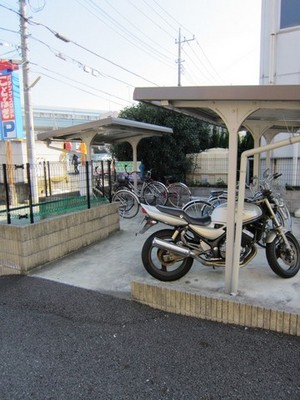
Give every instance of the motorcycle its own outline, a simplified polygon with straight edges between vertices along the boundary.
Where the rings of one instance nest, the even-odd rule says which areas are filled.
[[[195,217],[188,215],[184,210],[165,206],[153,206],[141,205],[144,213],[144,226],[138,233],[144,233],[151,227],[160,222],[171,227],[171,229],[158,230],[146,239],[142,249],[142,261],[145,269],[155,278],[162,281],[171,281],[178,280],[189,272],[195,260],[206,266],[217,267],[225,267],[226,251],[226,236],[227,202],[216,207],[210,215]],[[242,220],[243,229],[242,233],[240,255],[240,267],[246,266],[253,260],[257,253],[257,245],[264,243],[268,264],[275,274],[283,278],[290,278],[295,276],[300,268],[300,246],[292,231],[285,228],[278,217],[278,195],[273,193],[270,183],[272,179],[268,177],[260,183],[260,189],[253,197],[245,199]]]
[[[186,203],[182,208],[185,211],[192,216],[199,216],[212,213],[213,209],[219,205],[227,201],[227,191],[221,190],[213,191],[207,200],[199,198],[195,198]],[[273,190],[273,194],[270,203],[281,225],[287,230],[291,230],[292,226],[292,221],[290,213],[281,195]],[[269,169],[267,169],[263,175],[264,180],[260,183],[257,177],[254,177],[252,183],[247,187],[252,194],[253,200],[256,196],[260,196],[260,190],[255,191],[256,186],[262,186],[271,185],[271,183],[281,177],[281,173],[270,174]],[[265,247],[264,238],[258,243],[261,247]],[[236,200],[238,195],[238,187],[237,191]]]

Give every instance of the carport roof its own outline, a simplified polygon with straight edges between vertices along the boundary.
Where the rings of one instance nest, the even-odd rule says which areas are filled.
[[[300,85],[266,85],[264,86],[221,86],[211,87],[169,87],[147,88],[136,88],[133,96],[134,100],[141,101],[187,114],[216,125],[224,125],[228,128],[229,134],[227,223],[226,234],[226,250],[225,287],[227,294],[237,294],[240,258],[243,208],[246,171],[246,163],[241,164],[238,201],[238,208],[236,213],[236,173],[238,165],[237,159],[238,139],[238,131],[244,126],[252,132],[256,149],[251,151],[242,153],[242,161],[246,160],[246,157],[271,149],[273,145],[257,147],[260,137],[266,133],[272,138],[271,132],[298,131],[300,127]],[[286,141],[278,141],[276,147],[299,142],[299,135]],[[254,161],[254,170],[258,170],[258,157]]]
[[[108,117],[103,119],[59,129],[40,133],[37,134],[37,139],[43,141],[84,141],[85,136],[93,136],[92,143],[95,145],[100,145],[105,143],[110,144],[129,140],[135,137],[144,138],[142,137],[159,136],[171,133],[174,131],[170,128],[121,118]]]
[[[244,103],[251,104],[251,108],[254,109],[257,103],[257,109],[249,115],[247,117],[244,122],[255,122],[260,121],[269,122],[269,129],[285,129],[292,126],[300,127],[300,109],[299,105],[300,97],[300,85],[260,85],[258,86],[243,86],[173,87],[136,88],[133,96],[135,100],[153,104],[158,106],[175,110],[195,117],[207,122],[219,125],[224,125],[224,122],[217,110],[220,103],[224,104],[232,102],[233,106],[239,105],[240,107]]]

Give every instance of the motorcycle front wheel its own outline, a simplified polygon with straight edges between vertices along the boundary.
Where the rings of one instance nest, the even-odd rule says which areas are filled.
[[[266,243],[266,255],[270,268],[278,275],[283,278],[290,278],[296,275],[300,268],[300,248],[299,244],[297,240],[291,232],[288,232],[285,234],[292,251],[288,250],[282,238],[278,236],[274,239],[272,243]]]
[[[176,244],[172,238],[174,231],[166,229],[154,233],[146,240],[142,249],[142,260],[144,267],[150,275],[161,281],[173,281],[179,279],[188,273],[193,263],[193,258],[189,257],[187,258],[173,253],[167,250],[160,249],[153,246],[153,239],[158,238],[172,244]]]

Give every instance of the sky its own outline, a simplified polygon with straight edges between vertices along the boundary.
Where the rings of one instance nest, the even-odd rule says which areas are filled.
[[[77,0],[27,0],[26,12],[28,17],[29,49],[29,83],[38,82],[31,88],[31,102],[33,108],[41,106],[64,107],[71,109],[88,109],[100,111],[119,111],[134,104],[133,93],[135,87],[178,86],[179,30],[181,34],[181,67],[180,80],[181,86],[244,85],[255,85],[259,83],[261,0]],[[0,0],[0,59],[21,60],[19,0]],[[68,38],[68,42],[59,39],[56,35]]]

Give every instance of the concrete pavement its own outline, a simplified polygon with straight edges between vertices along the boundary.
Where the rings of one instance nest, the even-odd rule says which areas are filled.
[[[141,259],[141,249],[144,242],[154,229],[153,227],[143,235],[135,235],[139,228],[142,216],[138,215],[134,219],[128,220],[120,219],[121,230],[99,243],[72,254],[32,272],[31,276],[47,279],[83,288],[95,290],[103,293],[112,294],[117,297],[130,298],[131,294],[131,282],[136,281],[151,286],[166,287],[171,289],[225,299],[232,297],[225,293],[224,286],[225,273],[224,268],[216,268],[204,267],[196,261],[188,274],[178,281],[166,283],[155,280],[144,269]],[[264,249],[259,248],[257,256],[248,266],[241,269],[239,275],[239,293],[234,298],[245,303],[298,314],[300,320],[300,273],[291,279],[283,279],[274,274],[267,263]],[[293,218],[293,232],[300,242],[300,219]],[[155,229],[163,229],[163,225],[159,224]]]

